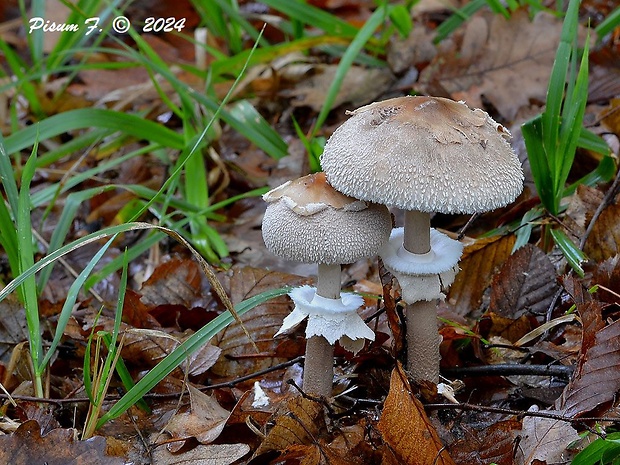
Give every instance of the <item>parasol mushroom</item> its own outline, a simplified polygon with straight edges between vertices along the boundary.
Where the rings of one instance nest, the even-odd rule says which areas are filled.
[[[320,162],[330,184],[342,193],[356,198],[405,210],[404,228],[396,228],[380,254],[386,266],[399,280],[407,307],[408,368],[414,378],[439,382],[439,337],[437,329],[435,300],[445,298],[443,291],[453,282],[462,250],[461,244],[430,228],[430,213],[472,213],[488,211],[509,204],[519,195],[523,186],[522,168],[508,141],[510,133],[481,109],[472,110],[463,103],[443,98],[417,96],[397,98],[371,104],[350,112],[351,118],[335,130],[326,145]]]
[[[316,173],[284,184],[263,195],[264,200],[269,203],[263,219],[262,232],[266,247],[275,254],[289,260],[318,264],[317,287],[303,286],[292,290],[289,294],[295,304],[293,312],[285,318],[278,335],[308,318],[306,333],[307,341],[303,385],[306,392],[327,396],[331,394],[333,375],[333,355],[334,345],[337,339],[344,348],[357,353],[363,346],[365,339],[374,340],[374,334],[355,311],[364,303],[360,296],[349,293],[341,293],[341,265],[354,262],[362,258],[374,256],[389,237],[391,226],[391,218],[386,206],[372,204],[346,196],[335,190],[327,183],[324,173]]]

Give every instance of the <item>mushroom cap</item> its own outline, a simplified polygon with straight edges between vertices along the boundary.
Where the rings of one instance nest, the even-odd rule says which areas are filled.
[[[436,97],[409,96],[373,103],[349,113],[353,116],[335,130],[326,145],[320,161],[330,184],[343,193],[360,199],[408,210],[448,213],[471,213],[487,211],[506,205],[513,201],[523,189],[523,173],[520,162],[507,141],[512,135],[481,109],[472,110],[463,103]]]
[[[272,253],[287,259],[307,263],[340,264],[352,263],[362,258],[376,255],[383,244],[388,240],[391,229],[391,215],[384,205],[369,204],[346,196],[336,191],[327,183],[324,173],[318,173],[288,182],[262,196],[269,203],[263,219],[262,232],[265,245]]]

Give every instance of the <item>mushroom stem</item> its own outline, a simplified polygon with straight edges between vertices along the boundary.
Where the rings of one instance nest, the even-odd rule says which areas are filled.
[[[425,380],[430,381],[436,384],[439,382],[439,372],[440,356],[439,349],[441,338],[438,332],[436,309],[436,301],[429,301],[423,300],[407,305],[406,309],[407,329],[407,339],[408,347],[407,368],[413,379],[417,381]]]
[[[318,263],[317,290],[317,295],[327,298],[334,299],[340,299],[341,281],[341,264],[328,264]]]
[[[425,254],[431,250],[430,239],[430,214],[426,212],[414,211],[405,210],[404,227],[404,240],[403,247],[408,251],[415,254]]]
[[[327,397],[331,395],[333,379],[333,362],[334,346],[327,341],[323,336],[313,336],[307,340],[305,357],[303,381],[304,392]],[[318,266],[317,289],[317,295],[331,299],[339,299],[341,287],[341,264],[330,265],[319,263]]]
[[[333,362],[334,346],[329,343],[323,336],[312,336],[307,340],[306,347],[303,378],[303,388],[306,393],[326,397],[331,396],[333,380]]]

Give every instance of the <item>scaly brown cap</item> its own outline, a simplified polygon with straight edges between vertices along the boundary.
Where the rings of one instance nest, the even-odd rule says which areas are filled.
[[[308,263],[339,264],[351,263],[359,259],[376,255],[380,247],[388,240],[391,229],[391,218],[386,206],[371,204],[346,196],[335,190],[327,183],[324,173],[318,173],[287,182],[262,196],[269,204],[265,213],[262,226],[263,239],[268,249],[275,254],[287,259]]]
[[[511,137],[509,132],[480,109],[471,110],[463,103],[443,98],[417,96],[397,98],[371,104],[351,112],[351,117],[336,130],[326,144],[321,163],[330,184],[343,193],[360,199],[408,210],[449,213],[470,213],[488,211],[508,204],[518,196],[523,187],[523,174],[520,162],[507,141]]]

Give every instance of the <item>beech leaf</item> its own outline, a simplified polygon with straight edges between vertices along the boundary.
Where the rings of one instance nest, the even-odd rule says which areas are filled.
[[[413,394],[405,373],[400,365],[392,371],[389,392],[384,404],[384,408],[377,426],[388,448],[386,454],[394,455],[393,459],[398,463],[412,463],[446,465],[455,465],[448,453],[444,448],[421,403]]]

